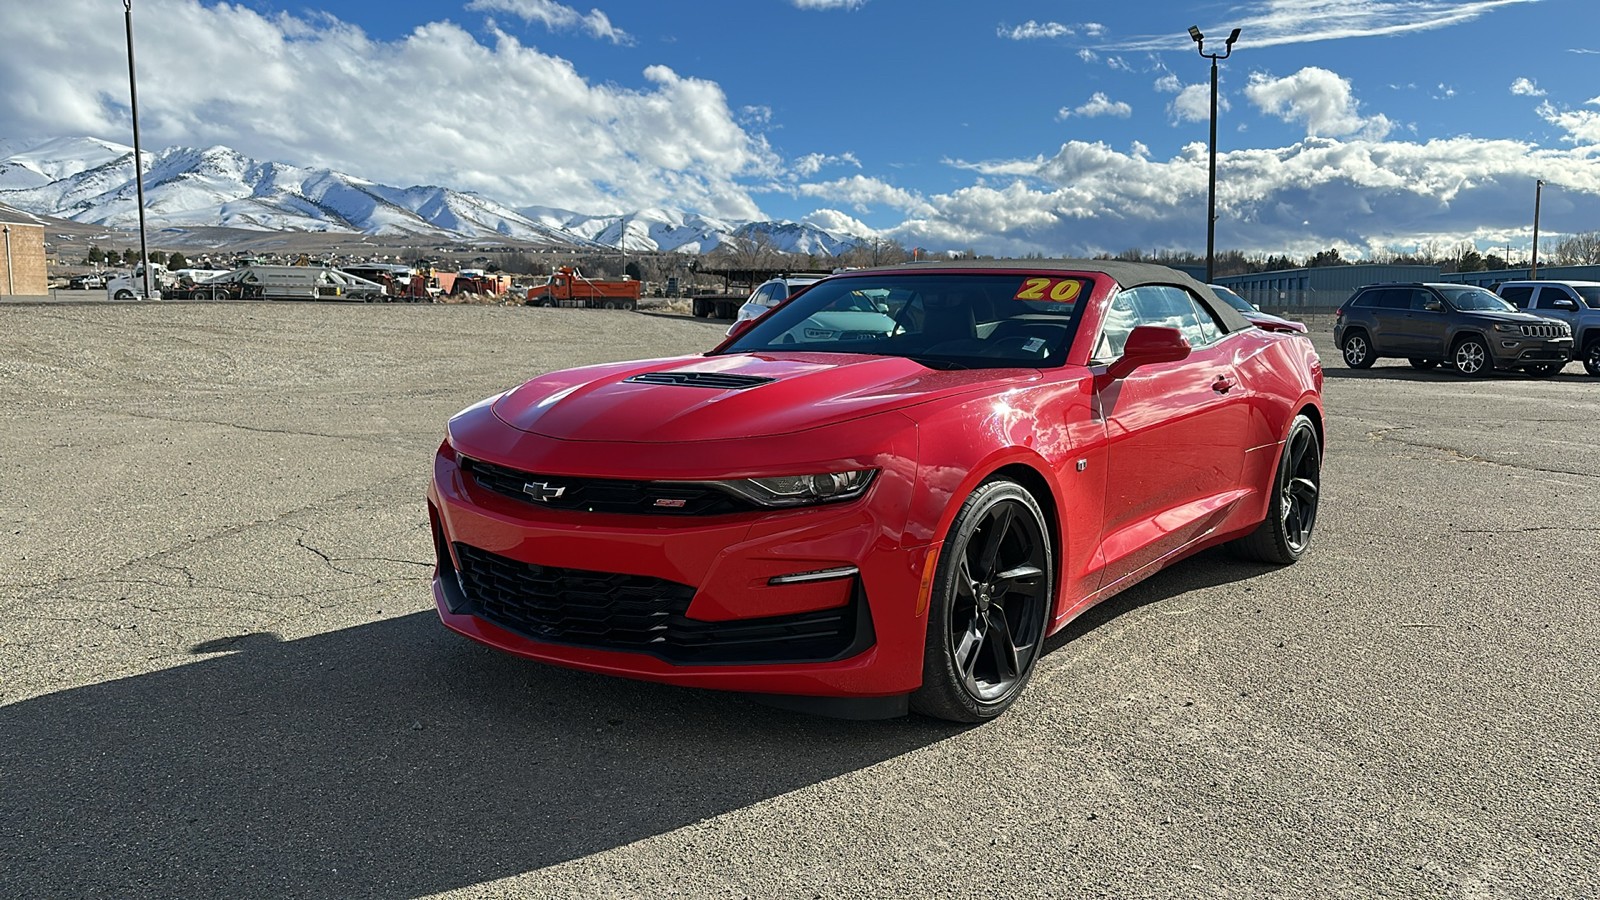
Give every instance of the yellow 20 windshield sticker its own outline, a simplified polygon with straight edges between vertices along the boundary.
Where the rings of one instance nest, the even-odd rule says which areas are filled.
[[[1067,278],[1031,277],[1025,279],[1013,299],[1020,300],[1071,303],[1078,299],[1083,289],[1083,282],[1077,279]]]

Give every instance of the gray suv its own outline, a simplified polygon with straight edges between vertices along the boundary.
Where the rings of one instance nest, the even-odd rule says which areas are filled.
[[[1508,281],[1497,286],[1497,295],[1520,309],[1567,322],[1573,331],[1577,357],[1590,375],[1600,376],[1600,282],[1584,281]]]
[[[1572,331],[1566,323],[1520,311],[1484,288],[1457,284],[1410,283],[1370,285],[1359,289],[1336,312],[1334,335],[1347,366],[1366,369],[1381,357],[1406,357],[1414,368],[1426,370],[1445,362],[1464,375],[1484,375],[1496,369],[1522,369],[1538,377],[1557,374],[1571,357],[1573,349]]]

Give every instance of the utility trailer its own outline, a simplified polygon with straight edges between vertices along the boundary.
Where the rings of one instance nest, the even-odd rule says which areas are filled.
[[[383,302],[432,302],[436,294],[440,293],[439,281],[409,265],[397,264],[366,263],[341,267],[342,271],[349,275],[379,284],[385,289],[382,298]]]
[[[543,283],[531,287],[527,292],[524,304],[534,306],[572,308],[637,309],[641,293],[641,282],[626,277],[618,282],[585,278],[575,267],[562,266]]]
[[[374,302],[384,300],[385,290],[383,285],[328,267],[284,265],[252,265],[239,268],[205,282],[212,286],[231,285],[229,291],[236,291],[239,298],[249,300],[343,300],[362,302]]]

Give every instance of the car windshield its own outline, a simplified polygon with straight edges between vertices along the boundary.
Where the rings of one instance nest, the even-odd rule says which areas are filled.
[[[1593,308],[1600,309],[1600,285],[1593,285],[1589,286],[1574,286],[1573,288],[1579,295],[1588,307]]]
[[[846,353],[903,357],[935,369],[1026,367],[1052,367],[1061,365],[1094,284],[1092,276],[1061,273],[958,273],[909,270],[836,278],[821,282],[763,319],[719,352],[724,353],[797,351]]]
[[[1215,295],[1230,306],[1243,313],[1260,313],[1259,309],[1230,289],[1219,285],[1209,285]]]
[[[1453,288],[1441,288],[1440,292],[1455,309],[1463,311],[1511,311],[1515,309],[1513,305],[1485,289],[1474,287],[1457,287]]]

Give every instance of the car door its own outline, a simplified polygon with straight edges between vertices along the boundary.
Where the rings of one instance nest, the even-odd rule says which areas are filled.
[[[1101,389],[1098,399],[1106,425],[1108,448],[1106,503],[1102,543],[1105,564],[1101,589],[1137,575],[1151,564],[1179,550],[1212,529],[1244,493],[1238,486],[1249,432],[1249,398],[1232,363],[1233,344],[1209,311],[1181,287],[1156,285],[1125,290],[1112,299],[1095,362],[1109,362],[1120,354],[1121,340],[1138,325],[1176,326],[1192,347],[1185,360],[1142,367]]]
[[[1412,358],[1442,360],[1448,352],[1449,326],[1449,307],[1431,291],[1424,288],[1412,288],[1407,290],[1409,308],[1404,348],[1402,354]],[[1430,305],[1438,308],[1429,309]]]
[[[1529,311],[1541,316],[1559,319],[1576,328],[1578,315],[1577,309],[1583,304],[1563,285],[1541,285],[1529,306]],[[1569,309],[1556,306],[1558,300],[1567,300],[1572,307]]]

